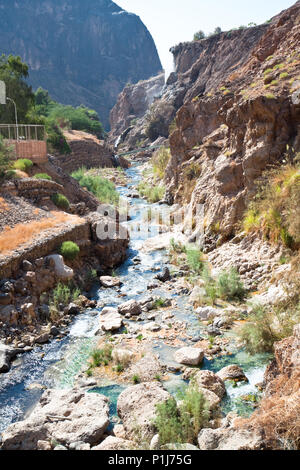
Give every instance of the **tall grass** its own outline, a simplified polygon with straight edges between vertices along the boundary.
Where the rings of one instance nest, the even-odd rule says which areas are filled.
[[[244,216],[243,223],[243,228],[246,233],[253,232],[261,232],[268,241],[278,244],[280,242],[286,246],[292,248],[300,243],[300,166],[298,162],[294,164],[287,164],[279,168],[271,170],[264,175],[261,187],[255,199],[250,205]]]

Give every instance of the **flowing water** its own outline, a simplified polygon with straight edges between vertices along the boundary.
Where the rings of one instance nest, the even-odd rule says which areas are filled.
[[[73,387],[75,377],[86,364],[89,356],[96,343],[95,333],[98,328],[98,319],[101,309],[98,309],[98,314],[87,312],[75,318],[68,335],[62,340],[54,340],[49,344],[35,348],[32,352],[23,355],[15,361],[9,373],[0,375],[0,433],[11,423],[23,419],[37,402],[46,387]],[[93,297],[108,306],[115,306],[128,300],[141,298],[147,294],[147,285],[153,280],[154,272],[160,269],[168,263],[167,252],[162,250],[145,254],[141,249],[144,240],[149,237],[149,232],[134,229],[139,222],[143,226],[145,214],[153,206],[143,200],[129,197],[128,199],[132,209],[131,219],[127,224],[131,237],[131,241],[126,262],[116,270],[116,275],[121,278],[123,284],[119,293],[114,289],[94,288]],[[229,364],[240,364],[249,379],[249,383],[237,386],[227,385],[227,396],[223,403],[223,412],[234,410],[246,414],[254,409],[240,398],[244,395],[251,395],[257,392],[255,385],[262,380],[268,357],[264,356],[251,357],[244,352],[232,349],[231,354],[211,361],[205,360],[203,367],[215,371]],[[197,336],[204,334],[204,329],[199,322],[185,296],[175,296],[177,305],[172,311],[176,319],[187,322],[189,334]],[[117,399],[124,387],[118,384],[107,383],[90,391],[102,393],[111,399],[111,415],[115,415]],[[137,185],[141,177],[140,165],[133,165],[127,172],[128,182],[127,186],[118,188],[120,195],[125,198],[132,192],[132,187]],[[167,345],[161,340],[155,340],[153,344],[153,349],[165,364],[174,365],[173,358],[174,348]],[[164,385],[172,394],[185,383],[178,374],[173,373]],[[150,236],[154,236],[158,233],[158,225],[150,227]],[[137,265],[132,261],[137,255],[142,262]],[[156,296],[161,294],[160,289],[152,291]],[[32,388],[32,384],[38,384],[37,388]],[[165,208],[160,205],[160,211]]]

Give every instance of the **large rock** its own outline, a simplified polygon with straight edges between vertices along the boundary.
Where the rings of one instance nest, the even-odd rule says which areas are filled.
[[[240,382],[243,381],[248,382],[248,380],[240,366],[236,365],[230,365],[228,366],[223,368],[219,371],[217,372],[217,376],[224,381],[228,380],[232,380],[236,382]]]
[[[204,356],[204,354],[203,350],[199,348],[185,347],[180,349],[175,352],[174,357],[175,361],[179,363],[180,364],[197,366],[201,364],[203,360]]]
[[[200,450],[264,450],[264,442],[262,436],[258,431],[234,428],[230,427],[231,428],[207,429],[201,430],[198,437],[198,442]]]
[[[54,269],[56,277],[60,280],[66,281],[71,280],[74,276],[74,270],[69,267],[65,265],[63,257],[60,255],[51,255],[46,258],[47,259],[51,262],[52,261],[54,265]]]
[[[200,307],[196,309],[196,313],[200,318],[201,320],[206,321],[214,318],[220,316],[221,313],[222,315],[222,310],[218,309],[208,306],[204,307]]]
[[[121,282],[119,278],[110,276],[101,276],[100,278],[100,282],[103,287],[108,288],[119,287],[121,284]]]
[[[86,393],[80,390],[75,389],[71,390],[48,390],[44,392],[38,404],[27,419],[10,425],[2,435],[3,450],[33,450],[37,449],[38,441],[47,441],[51,440],[67,446],[73,442],[81,441],[93,445],[100,443],[102,437],[109,424],[109,410],[108,399],[100,394],[92,393]]]
[[[105,331],[103,332],[114,331],[120,329],[123,324],[123,320],[121,316],[116,309],[107,307],[102,310],[99,319],[100,330]]]
[[[109,436],[99,445],[93,448],[92,450],[97,451],[106,450],[115,451],[119,451],[126,450],[124,451],[133,450],[136,448],[136,444],[134,442],[112,436]]]
[[[15,348],[11,347],[0,343],[0,373],[4,373],[9,372],[9,371],[11,367],[11,361],[19,354],[25,353],[23,349]]]
[[[137,301],[133,300],[128,301],[118,306],[118,310],[120,314],[125,315],[136,316],[142,313],[142,310],[140,305]]]
[[[223,398],[226,393],[226,389],[223,380],[211,371],[207,370],[199,370],[193,377],[194,382],[196,383],[199,388],[204,388],[209,390],[214,393],[221,399]]]
[[[118,399],[117,408],[119,417],[122,419],[127,439],[132,439],[139,436],[151,440],[155,433],[155,428],[153,423],[156,413],[156,406],[158,403],[162,403],[172,397],[158,382],[149,382],[129,387],[122,392]]]
[[[125,371],[124,378],[125,379],[131,380],[134,375],[138,376],[141,382],[150,382],[156,380],[158,376],[161,377],[163,376],[164,370],[160,362],[156,356],[153,353],[149,352],[136,363],[134,363]]]
[[[8,325],[16,325],[18,322],[18,313],[14,305],[7,305],[3,307],[1,305],[0,310],[0,321]]]

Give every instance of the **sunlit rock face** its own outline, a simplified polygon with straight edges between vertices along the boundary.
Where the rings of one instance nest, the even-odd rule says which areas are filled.
[[[66,104],[78,105],[84,104],[97,110],[106,128],[109,124],[109,112],[114,105],[120,92],[128,82],[135,83],[142,79],[146,79],[157,74],[162,68],[154,42],[149,32],[138,16],[125,11],[110,0],[44,0],[0,0],[0,32],[1,52],[6,54],[10,53],[20,55],[30,66],[30,83],[35,89],[39,86],[48,89],[53,99]]]

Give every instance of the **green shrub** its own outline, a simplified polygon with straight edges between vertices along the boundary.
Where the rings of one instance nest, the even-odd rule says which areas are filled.
[[[67,305],[71,302],[77,300],[80,294],[80,290],[76,288],[72,288],[68,285],[63,284],[59,283],[53,291],[52,296],[50,303],[51,304],[56,308],[58,308],[59,304],[66,305]]]
[[[171,154],[170,153],[170,149],[164,148],[164,147],[155,152],[155,153],[151,160],[151,164],[152,164],[154,174],[160,179],[164,178],[166,168],[170,159]]]
[[[249,315],[247,323],[242,326],[239,331],[239,336],[241,340],[245,345],[246,350],[251,354],[254,354],[268,352],[273,352],[274,343],[292,335],[294,326],[300,322],[300,308],[288,308],[283,310],[278,307],[278,308],[257,305],[253,308],[253,312]]]
[[[217,280],[216,285],[217,296],[225,300],[233,300],[237,299],[239,300],[243,300],[246,294],[245,289],[238,273],[235,268],[231,268],[229,272],[223,271],[219,276]]]
[[[204,39],[205,39],[206,35],[205,34],[202,30],[199,31],[194,34],[193,40],[196,41],[198,41]]]
[[[6,176],[6,171],[9,169],[12,156],[12,150],[4,144],[3,139],[0,135],[0,179],[4,178],[5,174]]]
[[[78,181],[81,187],[85,188],[97,197],[100,202],[110,204],[117,205],[119,201],[119,195],[116,189],[114,184],[110,181],[97,175],[89,174],[86,168],[82,168],[74,172],[73,172],[71,176]]]
[[[187,262],[190,269],[194,274],[199,274],[202,272],[203,266],[203,256],[202,252],[198,249],[196,248],[188,247],[186,250]]]
[[[138,375],[134,375],[132,378],[133,383],[135,384],[139,384],[141,381],[139,376]]]
[[[198,391],[197,386],[192,383],[178,392],[178,397],[181,403],[177,407],[176,399],[172,398],[156,406],[156,416],[154,422],[160,437],[160,441],[162,445],[169,443],[196,443],[198,435],[201,429],[208,425],[210,413],[208,404],[202,393]]]
[[[106,366],[107,365],[112,361],[112,346],[108,344],[105,344],[104,348],[99,350],[98,349],[93,351],[92,356],[92,366],[95,367],[99,367],[102,365]]]
[[[61,245],[60,252],[64,259],[68,260],[72,260],[76,259],[76,258],[80,252],[80,250],[79,246],[75,243],[71,241],[66,241]]]
[[[63,133],[57,122],[52,119],[48,118],[45,120],[47,139],[47,143],[50,151],[57,151],[61,154],[71,154],[71,149],[65,138]]]
[[[49,174],[43,173],[39,173],[33,176],[35,177],[33,178],[38,179],[47,180],[51,181],[52,180],[51,176],[47,175]]]
[[[33,162],[31,160],[27,159],[18,159],[14,164],[14,168],[18,170],[26,172],[27,171],[33,166]]]
[[[159,202],[163,199],[165,192],[165,188],[162,186],[153,186],[145,182],[141,182],[138,187],[138,191],[141,196],[146,198],[148,202],[153,203]]]
[[[68,210],[70,206],[70,204],[67,198],[63,195],[59,193],[56,193],[51,196],[51,198],[52,202],[59,208],[63,210]]]

